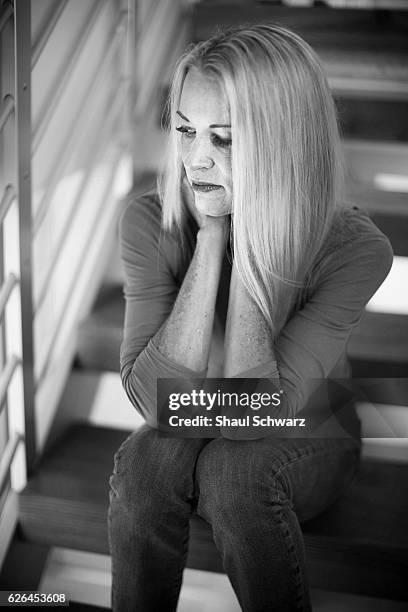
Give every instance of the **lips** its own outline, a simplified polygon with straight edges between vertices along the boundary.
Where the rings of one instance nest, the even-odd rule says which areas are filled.
[[[221,185],[198,181],[192,181],[191,186],[192,184],[192,189],[197,192],[203,193],[207,193],[213,191],[219,190],[224,188]]]

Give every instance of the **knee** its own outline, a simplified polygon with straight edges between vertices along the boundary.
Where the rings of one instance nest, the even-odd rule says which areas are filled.
[[[241,516],[266,506],[280,505],[284,503],[290,503],[290,485],[286,478],[278,452],[266,455],[257,441],[236,441],[224,439],[216,439],[202,451],[198,460],[196,475],[199,493],[199,499],[198,512],[207,520],[212,523],[212,517],[229,522],[233,521],[234,517]]]
[[[119,502],[121,506],[130,506],[139,507],[134,502],[137,498],[146,499],[144,490],[145,486],[143,475],[142,467],[149,454],[149,431],[143,428],[128,436],[123,442],[116,452],[113,459],[113,471],[109,481],[110,489],[110,499],[111,505]]]
[[[193,480],[192,476],[194,463],[192,459],[193,451],[182,447],[185,440],[164,438],[160,436],[156,430],[144,426],[129,436],[122,444],[114,456],[114,469],[109,481],[110,487],[110,498],[111,504],[119,502],[122,508],[126,510],[131,510],[133,516],[142,514],[147,517],[161,508],[163,503],[168,503],[173,496],[182,500],[188,498],[191,492]]]

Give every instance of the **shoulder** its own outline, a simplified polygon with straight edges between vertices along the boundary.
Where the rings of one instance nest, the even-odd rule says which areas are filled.
[[[387,238],[372,221],[367,211],[356,206],[343,206],[336,211],[329,234],[328,239],[336,246],[344,246],[348,244],[352,244],[356,245],[372,241],[389,242]]]
[[[188,262],[184,262],[186,258],[181,248],[180,242],[175,234],[165,231],[162,226],[162,208],[160,199],[156,189],[137,197],[129,196],[128,201],[120,218],[119,226],[120,242],[120,252],[122,261],[126,264],[152,269],[168,270],[177,280],[182,272],[183,273]]]
[[[161,223],[161,205],[160,200],[156,191],[154,190],[137,197],[131,195],[129,196],[119,222],[119,228],[121,240],[131,242],[142,235],[145,239],[149,237],[158,239],[160,233]]]
[[[387,275],[391,267],[393,259],[393,253],[389,239],[385,236],[373,222],[366,211],[355,206],[341,207],[335,215],[326,239],[313,267],[312,274],[313,284],[329,275],[343,276],[344,280],[357,282],[361,278],[370,276],[374,284],[380,285]]]
[[[370,258],[377,264],[380,275],[384,269],[387,274],[392,263],[393,253],[389,238],[375,225],[366,211],[355,206],[351,207],[345,207],[340,210],[335,218],[331,234],[337,235],[340,239],[339,250],[351,250],[356,258],[360,255],[364,259]]]

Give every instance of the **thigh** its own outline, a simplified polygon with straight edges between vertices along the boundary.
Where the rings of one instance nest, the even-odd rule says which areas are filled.
[[[279,457],[276,475],[284,485],[287,495],[300,522],[308,520],[324,511],[338,499],[349,487],[359,467],[361,451],[361,442],[351,439],[294,439],[282,440],[278,445],[276,451]]]
[[[200,452],[196,475],[200,497],[201,509],[207,505],[207,499],[201,499],[201,494],[210,499],[210,503],[221,511],[221,507],[232,503],[237,507],[242,505],[246,507],[255,501],[262,500],[266,503],[290,504],[300,521],[308,520],[326,509],[345,491],[351,482],[359,465],[361,442],[351,439],[297,439],[265,438],[257,441],[218,439],[211,442]]]

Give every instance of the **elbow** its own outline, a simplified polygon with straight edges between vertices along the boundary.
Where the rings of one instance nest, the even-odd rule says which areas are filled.
[[[141,409],[139,399],[135,391],[134,386],[132,383],[132,366],[131,364],[121,368],[120,373],[122,386],[131,403],[138,412],[141,413]]]
[[[132,405],[135,409],[142,417],[149,426],[156,428],[157,426],[156,411],[153,393],[146,389],[141,382],[138,376],[137,369],[137,362],[133,364],[131,363],[121,367],[120,374],[123,388]]]

